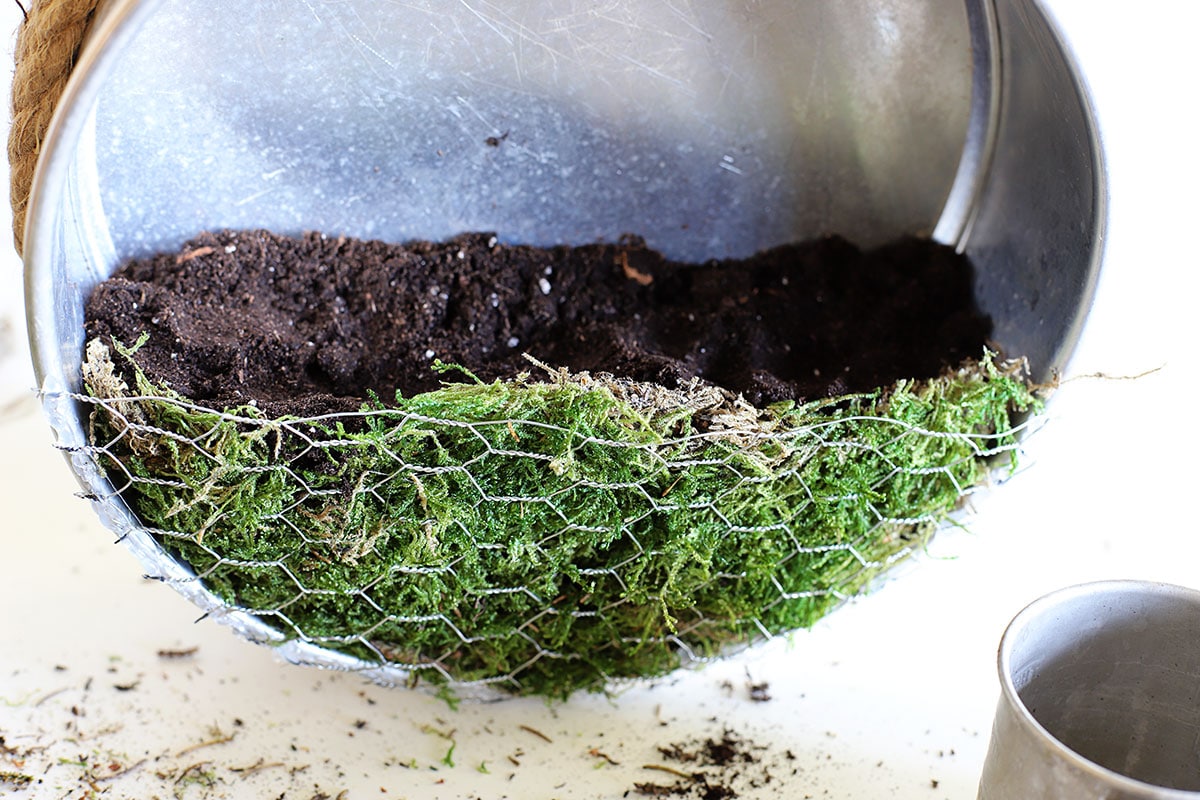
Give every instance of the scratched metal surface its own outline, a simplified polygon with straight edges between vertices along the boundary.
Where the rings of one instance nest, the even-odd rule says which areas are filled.
[[[971,50],[962,0],[859,0],[849,3],[543,2],[532,0],[497,3],[276,0],[272,3],[159,1],[104,93],[96,121],[96,160],[116,254],[127,256],[170,247],[201,228],[263,226],[285,231],[306,229],[388,239],[441,238],[467,230],[497,231],[507,239],[537,244],[584,243],[636,233],[677,259],[747,256],[764,247],[835,231],[866,244],[934,228],[956,173],[968,120]]]

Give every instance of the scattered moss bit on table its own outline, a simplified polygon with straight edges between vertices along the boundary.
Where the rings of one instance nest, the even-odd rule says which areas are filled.
[[[493,683],[510,692],[564,697],[579,689],[602,690],[614,680],[662,675],[691,659],[712,657],[756,639],[809,626],[900,558],[919,548],[971,488],[986,482],[998,456],[1015,468],[1016,420],[1041,406],[1017,365],[997,363],[990,355],[939,378],[813,402],[756,408],[700,382],[678,389],[550,369],[541,381],[525,373],[510,381],[456,383],[389,403],[374,399],[359,412],[308,418],[266,418],[254,406],[207,410],[148,380],[136,364],[137,347],[90,342],[83,374],[91,402],[90,432],[104,470],[157,540],[227,604],[259,616],[279,632],[374,663],[407,668],[413,683],[458,684]]]
[[[11,786],[24,787],[31,785],[34,781],[34,776],[23,773],[5,770],[0,770],[0,784],[7,784]]]

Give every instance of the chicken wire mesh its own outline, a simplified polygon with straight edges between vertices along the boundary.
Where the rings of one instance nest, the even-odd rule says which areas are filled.
[[[1015,468],[1018,435],[1040,403],[1017,363],[997,363],[990,355],[931,381],[898,383],[873,393],[758,409],[717,388],[697,383],[677,389],[543,367],[510,381],[447,383],[440,389],[385,404],[374,397],[360,412],[268,419],[252,405],[223,410],[204,408],[149,380],[136,365],[136,348],[94,340],[88,345],[81,402],[90,444],[78,449],[106,475],[112,490],[97,502],[126,504],[158,546],[187,569],[174,581],[201,586],[227,608],[259,620],[286,642],[299,642],[452,694],[485,687],[506,694],[567,695],[579,689],[602,690],[623,679],[657,676],[811,624],[925,542],[964,497],[1000,467]]]

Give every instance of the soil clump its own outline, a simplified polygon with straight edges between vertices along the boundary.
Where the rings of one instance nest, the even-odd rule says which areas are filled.
[[[542,248],[501,244],[492,234],[465,234],[441,243],[413,242],[398,245],[311,233],[291,238],[264,231],[223,231],[199,235],[177,252],[129,262],[96,288],[85,308],[87,338],[112,337],[129,346],[149,334],[136,359],[150,378],[199,403],[225,409],[253,401],[270,416],[356,410],[372,392],[387,402],[398,390],[409,396],[466,376],[434,372],[435,360],[462,366],[486,382],[532,369],[524,353],[553,366],[675,386],[700,378],[761,405],[787,399],[803,400],[866,391],[906,378],[928,378],[982,353],[992,324],[973,303],[971,263],[951,248],[912,238],[866,252],[837,237],[775,247],[749,258],[693,264],[673,263],[635,237],[612,243]]]

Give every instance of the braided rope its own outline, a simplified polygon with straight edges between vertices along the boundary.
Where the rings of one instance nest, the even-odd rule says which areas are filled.
[[[42,143],[54,112],[76,62],[83,40],[102,0],[37,0],[29,9],[19,31],[15,47],[15,69],[12,90],[12,121],[8,144],[10,168],[10,193],[13,215],[14,242],[18,253],[23,252],[25,220],[30,191]]]

